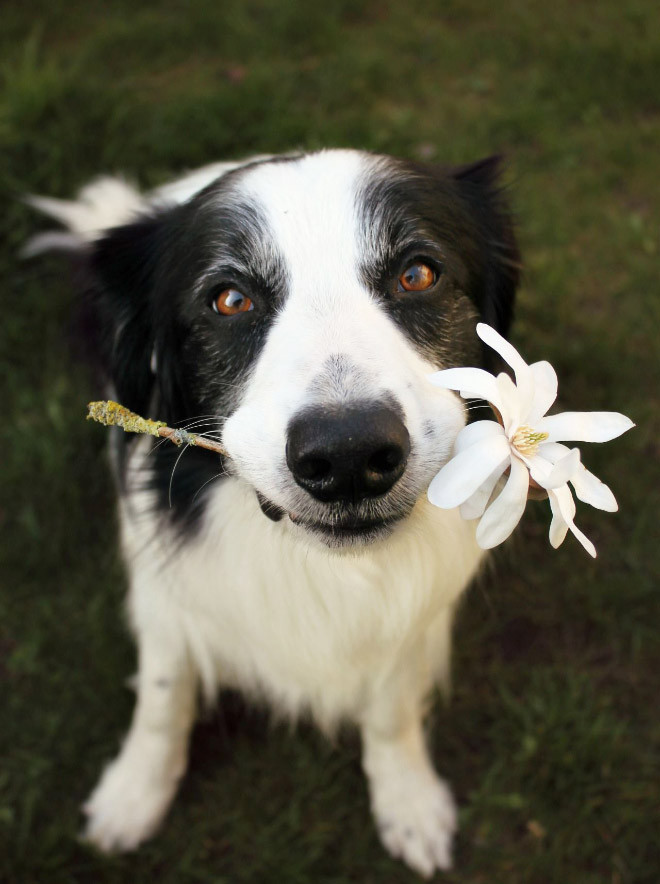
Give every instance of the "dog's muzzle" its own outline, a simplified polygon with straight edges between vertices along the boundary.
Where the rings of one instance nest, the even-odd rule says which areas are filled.
[[[410,436],[396,409],[386,405],[369,403],[326,409],[316,407],[300,413],[289,424],[287,435],[286,458],[287,464],[297,484],[317,500],[326,503],[346,502],[354,504],[386,494],[403,475],[410,452]]]

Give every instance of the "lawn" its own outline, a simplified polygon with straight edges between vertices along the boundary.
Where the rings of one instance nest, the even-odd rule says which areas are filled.
[[[352,146],[425,160],[460,163],[503,152],[526,267],[512,339],[530,359],[550,358],[562,379],[560,409],[620,409],[638,424],[620,440],[585,451],[586,463],[616,491],[621,511],[613,516],[579,506],[578,522],[600,550],[593,562],[571,537],[557,553],[548,546],[546,504],[531,506],[514,541],[495,557],[495,566],[465,600],[457,625],[451,705],[436,704],[432,744],[435,760],[454,788],[462,810],[454,871],[443,880],[471,884],[654,884],[660,880],[660,586],[658,513],[660,509],[660,281],[660,27],[652,0],[577,2],[570,0],[324,2],[257,0],[162,2],[31,0],[4,0],[0,20],[0,150],[2,317],[0,336],[0,451],[0,880],[6,884],[248,882],[312,884],[415,882],[415,876],[383,853],[371,825],[356,736],[348,730],[332,746],[307,725],[292,733],[228,695],[194,733],[190,773],[160,834],[135,855],[107,859],[78,843],[79,806],[127,728],[133,699],[125,684],[136,662],[120,610],[126,582],[116,554],[113,494],[104,452],[104,432],[82,420],[85,403],[100,393],[73,346],[73,291],[68,264],[57,256],[24,263],[16,257],[24,240],[44,225],[19,200],[28,191],[67,197],[99,171],[121,171],[148,187],[209,160],[297,148]]]

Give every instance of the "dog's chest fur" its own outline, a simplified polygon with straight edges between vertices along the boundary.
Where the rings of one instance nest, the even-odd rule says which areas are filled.
[[[136,634],[153,629],[155,619],[163,636],[184,631],[207,697],[211,700],[219,686],[237,687],[269,702],[276,711],[292,718],[308,713],[326,730],[343,719],[356,720],[367,694],[379,679],[385,681],[405,657],[423,681],[447,682],[448,646],[446,614],[472,577],[483,554],[476,545],[473,527],[453,511],[441,511],[420,500],[405,525],[392,537],[366,550],[337,554],[317,545],[302,544],[287,525],[263,517],[253,491],[239,480],[230,479],[216,487],[208,501],[205,524],[196,536],[182,543],[156,520],[145,499],[126,500],[122,506],[122,530],[124,553],[133,576],[128,603]]]

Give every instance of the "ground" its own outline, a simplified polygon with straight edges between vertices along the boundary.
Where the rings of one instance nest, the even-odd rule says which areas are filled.
[[[160,835],[135,855],[107,860],[78,843],[79,807],[127,727],[133,698],[124,685],[136,662],[119,609],[126,582],[116,555],[113,493],[104,455],[105,431],[83,421],[84,407],[100,391],[75,354],[69,267],[58,257],[23,263],[16,257],[23,241],[42,225],[19,199],[26,191],[67,196],[99,171],[123,171],[146,186],[210,160],[302,147],[353,146],[450,164],[503,152],[526,269],[512,338],[529,359],[550,358],[561,377],[561,409],[614,409],[630,414],[638,428],[613,443],[585,448],[585,462],[615,490],[621,509],[615,516],[579,506],[578,521],[600,551],[593,562],[571,537],[557,553],[547,545],[548,506],[532,504],[516,537],[463,605],[457,626],[453,697],[434,712],[433,751],[462,808],[454,869],[443,880],[468,884],[656,884],[660,871],[660,722],[656,675],[660,671],[658,515],[660,286],[657,270],[660,241],[660,32],[655,5],[647,0],[590,4],[561,0],[334,2],[247,0],[94,4],[80,0],[31,0],[4,0],[0,38],[0,150],[2,317],[0,340],[1,449],[0,496],[0,879],[8,884],[145,882],[412,883],[416,876],[385,855],[371,826],[356,739],[349,731],[331,744],[305,725],[293,734],[231,695],[194,732],[191,770]]]

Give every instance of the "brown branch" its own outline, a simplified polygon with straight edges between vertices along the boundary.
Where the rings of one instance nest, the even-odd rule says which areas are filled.
[[[117,426],[128,432],[147,434],[167,439],[178,446],[185,444],[207,449],[229,458],[229,453],[222,445],[199,434],[191,433],[184,429],[170,428],[163,422],[146,419],[115,402],[109,400],[88,403],[88,410],[87,419],[94,420],[106,426]]]

